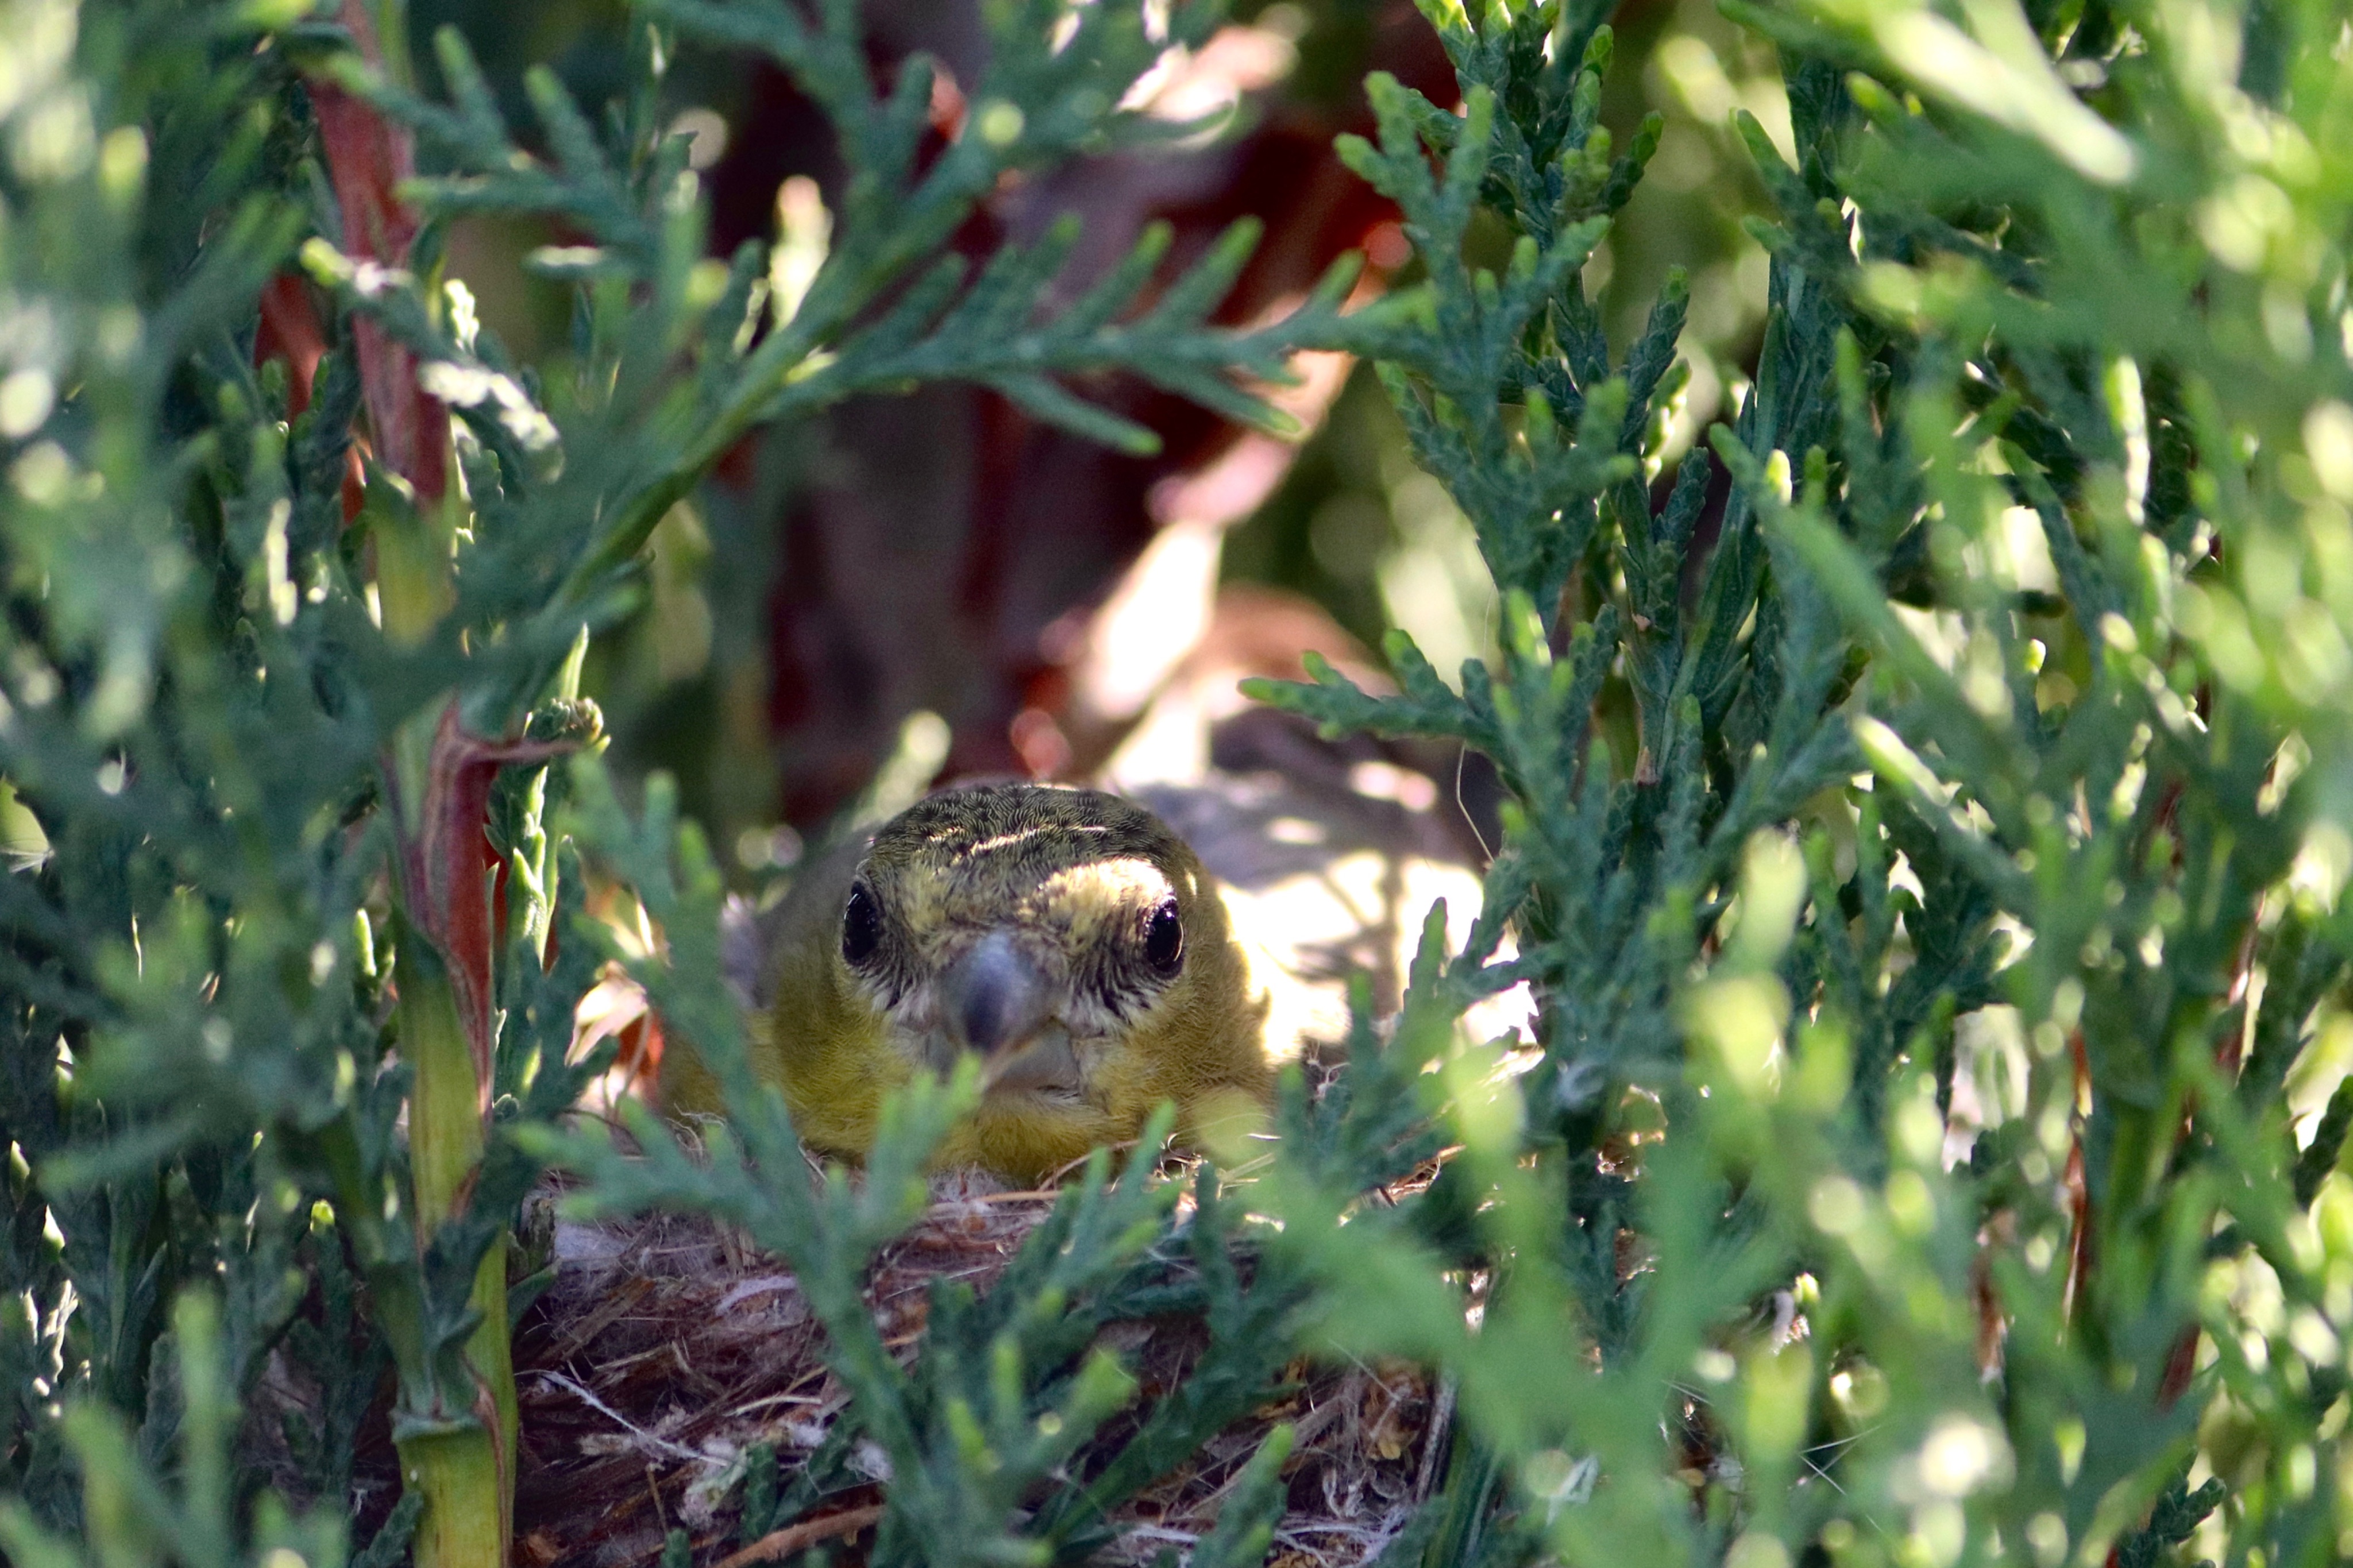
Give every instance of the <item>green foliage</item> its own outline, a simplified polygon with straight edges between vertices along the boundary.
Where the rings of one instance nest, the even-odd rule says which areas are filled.
[[[1187,1562],[1204,1568],[1254,1568],[1266,1561],[1275,1526],[1286,1500],[1280,1480],[1280,1468],[1293,1448],[1293,1427],[1280,1425],[1273,1430],[1240,1475],[1211,1531],[1198,1542]]]
[[[1067,230],[968,269],[949,241],[1003,177],[1168,132],[1118,107],[1166,42],[1206,38],[1211,5],[1001,4],[965,132],[924,163],[928,67],[876,88],[848,0],[649,0],[628,92],[600,117],[538,74],[526,147],[454,34],[437,40],[448,101],[420,97],[403,59],[290,7],[11,5],[0,396],[0,774],[43,838],[0,886],[0,1136],[11,1145],[0,1331],[7,1549],[21,1561],[341,1562],[343,1545],[237,1479],[237,1411],[275,1347],[333,1369],[284,1447],[319,1500],[338,1500],[380,1373],[404,1443],[499,1443],[506,1231],[545,1163],[572,1166],[588,1212],[676,1207],[720,1217],[792,1265],[850,1405],[798,1471],[755,1453],[742,1508],[747,1541],[807,1515],[872,1451],[890,1468],[877,1562],[1075,1563],[1113,1543],[1114,1510],[1259,1405],[1299,1353],[1405,1355],[1439,1373],[1459,1410],[1440,1492],[1382,1551],[1384,1568],[1559,1562],[1908,1563],[2333,1560],[2353,1512],[2341,1451],[2353,1296],[2345,883],[2353,861],[2353,327],[2347,302],[2353,67],[2320,0],[1959,7],[1815,0],[1725,8],[1781,49],[1793,163],[1753,117],[1736,127],[1774,208],[1765,342],[1736,419],[1662,477],[1689,299],[1678,279],[1615,353],[1586,276],[1661,140],[1652,121],[1618,154],[1599,117],[1615,45],[1595,4],[1425,1],[1458,72],[1461,113],[1380,77],[1348,164],[1399,205],[1425,280],[1343,321],[1344,268],[1291,319],[1246,333],[1205,326],[1248,249],[1246,228],[1173,280],[1156,232],[1074,304],[1051,309]],[[635,602],[651,531],[744,433],[854,394],[958,377],[1116,444],[1145,438],[1064,383],[1123,368],[1236,416],[1271,418],[1236,386],[1311,344],[1373,358],[1417,456],[1468,518],[1504,606],[1496,657],[1444,676],[1400,633],[1388,696],[1332,673],[1259,693],[1327,727],[1457,741],[1492,757],[1511,799],[1478,922],[1458,951],[1433,910],[1398,1019],[1358,1017],[1334,1081],[1283,1084],[1277,1151],[1240,1185],[1203,1165],[1188,1191],[1099,1154],[986,1297],[942,1286],[912,1363],[890,1353],[860,1292],[867,1263],[922,1207],[927,1154],[978,1089],[971,1073],[901,1096],[862,1176],[810,1175],[778,1094],[753,1080],[718,959],[718,872],[659,782],[634,816],[614,795],[577,684],[586,641]],[[712,262],[684,140],[660,133],[672,29],[771,58],[830,117],[849,173],[839,209]],[[569,1060],[574,1003],[607,961],[623,962],[717,1072],[732,1115],[700,1143],[631,1112],[636,1156],[563,1117],[601,1060]],[[558,219],[578,240],[533,258],[575,290],[569,353],[514,363],[439,261],[447,223],[480,212]],[[295,263],[335,308],[307,392],[253,341],[263,286]],[[1170,1311],[1205,1318],[1210,1348],[1148,1411],[1100,1331]],[[1262,1562],[1283,1500],[1282,1431],[1240,1474],[1197,1563]],[[359,1560],[452,1559],[448,1492],[416,1492]],[[633,888],[665,942],[648,959],[584,916],[588,873]],[[1462,1038],[1472,1004],[1525,984],[1535,1037]],[[395,191],[360,153],[400,124],[434,172]],[[424,215],[413,245],[371,220],[364,197]],[[360,419],[369,447],[355,515],[343,495]]]
[[[1564,1560],[1923,1562],[2154,1560],[2191,1537],[2239,1561],[2328,1561],[2346,1511],[2331,1457],[2342,1415],[2344,1104],[2298,1128],[2327,1091],[2346,965],[2344,797],[2340,576],[2353,483],[2345,309],[2345,66],[2328,7],[1968,6],[1969,32],[1924,7],[1820,5],[1727,7],[1781,43],[1798,164],[1743,125],[1775,205],[1769,323],[1753,390],[1712,445],[1735,488],[1694,574],[1706,458],[1691,458],[1658,510],[1626,472],[1643,449],[1642,396],[1674,329],[1672,291],[1613,380],[1555,256],[1567,214],[1531,196],[1529,148],[1576,115],[1557,63],[1586,30],[1546,7],[1431,8],[1464,82],[1461,116],[1379,88],[1383,145],[1351,157],[1405,205],[1432,282],[1421,334],[1390,341],[1388,378],[1424,463],[1454,491],[1508,597],[1501,667],[1465,668],[1459,696],[1395,638],[1401,696],[1372,698],[1332,675],[1261,693],[1328,726],[1462,739],[1494,756],[1514,798],[1486,913],[1510,900],[1518,974],[1535,977],[1544,1058],[1515,1079],[1482,1051],[1440,1045],[1476,1256],[1493,1270],[1474,1335],[1449,1264],[1405,1215],[1350,1209],[1345,1182],[1287,1156],[1271,1179],[1282,1239],[1328,1287],[1335,1343],[1434,1357],[1461,1377],[1463,1412],[1514,1474],[1519,1509]],[[1465,272],[1461,213],[1469,192],[1521,236],[1504,278]],[[1486,962],[1480,952],[1418,971],[1416,996],[1458,995]],[[1961,1166],[1946,1155],[1957,1087],[1984,1124]],[[1693,1442],[1716,1458],[1678,1480]]]
[[[60,1428],[82,1477],[86,1533],[79,1545],[45,1530],[19,1499],[0,1502],[0,1542],[22,1568],[64,1568],[161,1560],[165,1552],[192,1568],[226,1568],[285,1562],[285,1556],[337,1568],[345,1562],[342,1519],[332,1508],[295,1519],[278,1498],[265,1491],[244,1520],[230,1518],[227,1503],[234,1492],[236,1406],[223,1351],[218,1305],[198,1289],[176,1299],[168,1344],[173,1351],[179,1487],[163,1485],[142,1461],[138,1442],[117,1414],[98,1404],[80,1405],[63,1417]],[[407,1506],[380,1537],[389,1552],[375,1547],[353,1561],[356,1568],[379,1568],[404,1546],[417,1510]]]
[[[627,560],[712,463],[757,424],[805,416],[849,395],[955,378],[991,386],[1041,417],[1139,452],[1155,448],[1151,433],[1076,397],[1054,377],[1124,368],[1223,413],[1276,426],[1280,416],[1227,379],[1235,373],[1280,380],[1289,350],[1332,337],[1354,267],[1337,268],[1302,309],[1270,329],[1239,333],[1204,327],[1255,243],[1255,226],[1241,224],[1179,279],[1157,279],[1170,236],[1159,226],[1080,298],[1050,315],[1043,307],[1077,237],[1074,220],[1057,225],[1035,246],[1004,247],[976,275],[948,242],[1000,179],[1072,157],[1186,133],[1118,106],[1162,50],[1135,4],[1069,10],[1056,0],[1005,6],[993,16],[989,69],[970,89],[970,130],[923,168],[916,157],[930,125],[933,66],[918,56],[884,94],[871,84],[856,7],[828,4],[814,19],[792,0],[656,0],[638,35],[648,52],[621,148],[607,147],[546,70],[526,79],[550,155],[538,158],[516,146],[463,42],[450,30],[435,42],[456,102],[438,107],[359,72],[350,79],[448,160],[452,172],[421,183],[417,197],[428,213],[549,214],[586,232],[595,243],[539,251],[534,264],[583,288],[578,373],[548,389],[557,426],[579,420],[585,439],[566,440],[567,468],[588,457],[597,466],[583,478],[614,500],[613,515],[591,564]],[[728,264],[703,259],[703,226],[683,137],[661,137],[654,120],[670,29],[769,57],[828,112],[849,173],[842,209],[767,247],[748,242]],[[393,310],[385,320],[453,372],[484,421],[512,392],[416,314]],[[1171,8],[1166,40],[1198,43],[1216,23],[1218,7],[1196,0]],[[691,375],[664,374],[681,350],[695,361]]]
[[[322,1498],[346,1489],[353,1436],[388,1361],[421,1561],[501,1560],[514,1406],[506,1360],[505,1239],[555,1123],[607,1058],[569,1058],[574,1009],[600,957],[549,758],[597,743],[597,715],[576,689],[586,639],[634,602],[648,534],[739,437],[850,395],[949,376],[981,381],[1051,418],[1133,447],[1143,436],[1064,390],[1055,377],[1127,368],[1229,414],[1273,421],[1229,375],[1276,378],[1295,344],[1336,337],[1345,269],[1291,319],[1249,333],[1206,327],[1253,238],[1244,226],[1180,279],[1160,279],[1161,234],[1067,309],[1047,310],[1071,235],[1002,252],[969,279],[948,240],[1006,175],[1166,132],[1120,103],[1162,50],[1141,4],[1001,7],[971,132],[919,170],[928,68],[871,90],[854,5],[680,5],[638,19],[631,89],[598,118],[541,73],[529,83],[543,153],[519,148],[455,33],[437,39],[448,102],[413,90],[399,6],[211,5],[24,0],[6,8],[8,180],[0,184],[7,489],[0,496],[0,772],[29,865],[0,879],[0,1142],[10,1145],[0,1479],[53,1529],[70,1530],[113,1503],[69,1470],[108,1418],[142,1419],[139,1465],[164,1464],[174,1415],[156,1363],[170,1303],[196,1280],[220,1291],[229,1396],[248,1395],[275,1347],[320,1357],[326,1387],[284,1438]],[[852,175],[844,211],[712,263],[686,140],[661,132],[672,26],[771,53],[834,115]],[[1068,1359],[1074,1323],[976,1321],[962,1361],[874,1416],[934,1518],[1007,1510],[1115,1404],[1124,1384],[1103,1363],[1047,1391],[1063,1436],[1029,1430],[1025,1392]],[[536,258],[577,289],[572,354],[551,367],[515,364],[440,261],[448,222],[477,212],[560,218],[583,242]],[[925,1138],[956,1100],[914,1107],[904,1157],[845,1211],[818,1207],[837,1280],[901,1224]],[[1132,1183],[1069,1219],[1126,1237],[1149,1199]],[[1165,20],[1176,39],[1203,37],[1214,8],[1185,4]],[[423,140],[435,173],[405,182],[404,124]],[[1002,1475],[980,1480],[973,1444],[1012,1446]],[[1094,1289],[1102,1258],[1039,1288]],[[791,1135],[777,1120],[759,1163],[783,1170]],[[1030,1383],[990,1357],[1041,1357]],[[300,348],[306,321],[325,342],[314,367]],[[183,1560],[221,1560],[200,1534]],[[188,1507],[216,1505],[208,1470]]]
[[[2153,1568],[2167,1548],[2185,1542],[2222,1499],[2227,1489],[2219,1478],[2211,1478],[2193,1492],[2188,1486],[2186,1476],[2170,1483],[2153,1506],[2147,1527],[2128,1533],[2116,1551],[2119,1568]]]

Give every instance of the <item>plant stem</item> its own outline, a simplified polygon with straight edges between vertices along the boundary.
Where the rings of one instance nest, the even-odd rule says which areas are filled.
[[[487,1432],[479,1428],[410,1437],[398,1444],[404,1485],[426,1500],[412,1546],[416,1568],[505,1568],[510,1500]]]
[[[469,1304],[481,1318],[467,1345],[465,1366],[474,1384],[473,1397],[461,1407],[442,1390],[442,1408],[422,1413],[438,1429],[400,1442],[404,1478],[426,1500],[416,1552],[417,1568],[503,1568],[510,1529],[517,1415],[506,1307],[506,1236],[493,1239],[477,1269]],[[417,1245],[423,1249],[438,1228],[463,1210],[486,1146],[483,1095],[448,973],[427,939],[412,924],[398,947],[400,1047],[416,1072],[410,1098],[410,1151]]]

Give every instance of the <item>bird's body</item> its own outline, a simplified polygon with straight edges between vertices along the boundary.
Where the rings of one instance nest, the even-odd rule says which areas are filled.
[[[980,1057],[987,1089],[980,1107],[950,1134],[940,1161],[980,1165],[1013,1181],[1040,1181],[1092,1148],[1133,1138],[1161,1101],[1177,1106],[1179,1138],[1195,1142],[1253,1124],[1272,1087],[1266,1044],[1269,1003],[1209,876],[1187,844],[1144,807],[1103,792],[1021,784],[965,788],[934,795],[803,872],[770,921],[752,1032],[754,1070],[781,1088],[805,1144],[823,1153],[859,1157],[872,1144],[883,1098],[922,1068],[945,1073],[965,1051]],[[664,1066],[665,1100],[674,1114],[717,1110],[715,1089],[702,1064],[687,1053]]]

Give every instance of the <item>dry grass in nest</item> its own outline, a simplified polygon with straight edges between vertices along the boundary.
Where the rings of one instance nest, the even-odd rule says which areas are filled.
[[[517,1503],[518,1563],[645,1565],[658,1561],[668,1529],[685,1528],[702,1565],[738,1557],[737,1497],[748,1451],[764,1441],[790,1465],[818,1447],[848,1400],[822,1359],[822,1336],[786,1268],[702,1219],[663,1215],[554,1227],[556,1278],[521,1323],[515,1346],[522,1442]],[[1400,1364],[1331,1366],[1289,1368],[1289,1392],[1208,1443],[1192,1460],[1113,1515],[1124,1534],[1104,1561],[1146,1563],[1169,1547],[1182,1556],[1214,1521],[1241,1468],[1277,1421],[1293,1424],[1296,1444],[1285,1468],[1289,1506],[1276,1531],[1274,1562],[1283,1568],[1345,1568],[1375,1556],[1430,1490],[1443,1453],[1446,1402],[1420,1370]],[[906,1361],[920,1348],[932,1284],[950,1279],[986,1291],[1055,1202],[1055,1193],[1008,1191],[969,1173],[939,1177],[928,1210],[871,1268],[866,1296],[887,1342]],[[1201,1322],[1174,1318],[1113,1324],[1103,1334],[1142,1384],[1139,1410],[1179,1382],[1204,1346]],[[830,1497],[770,1551],[849,1541],[875,1517],[884,1489],[880,1482]],[[1133,1430],[1134,1414],[1110,1424],[1074,1469]]]

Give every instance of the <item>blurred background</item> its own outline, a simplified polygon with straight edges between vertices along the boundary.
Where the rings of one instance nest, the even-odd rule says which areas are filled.
[[[1295,444],[1241,430],[1138,384],[1087,389],[1163,437],[1161,455],[1138,459],[1039,426],[991,393],[958,386],[850,404],[821,422],[750,440],[655,535],[650,591],[631,620],[596,643],[588,674],[625,773],[667,769],[746,889],[765,881],[844,812],[961,774],[1103,779],[1130,789],[1262,770],[1327,782],[1428,815],[1475,861],[1489,798],[1475,762],[1358,741],[1327,747],[1276,714],[1246,711],[1234,683],[1246,675],[1297,676],[1306,649],[1377,683],[1380,636],[1401,626],[1448,672],[1493,636],[1493,597],[1469,527],[1439,485],[1415,467],[1399,423],[1370,373],[1341,356],[1305,356],[1297,384],[1272,393],[1306,432]],[[1061,287],[1075,295],[1154,219],[1175,226],[1174,268],[1198,257],[1231,221],[1255,216],[1266,235],[1226,312],[1237,322],[1283,310],[1344,251],[1364,252],[1366,291],[1412,280],[1413,261],[1391,210],[1332,155],[1335,133],[1370,131],[1361,79],[1383,69],[1451,106],[1452,73],[1411,0],[1245,0],[1198,56],[1165,60],[1145,107],[1173,122],[1221,114],[1218,127],[1152,153],[1120,154],[1002,188],[957,243],[975,257],[1076,212],[1084,236]],[[1651,110],[1667,123],[1650,173],[1586,274],[1621,353],[1673,265],[1689,270],[1688,379],[1670,432],[1669,466],[1737,396],[1761,338],[1767,258],[1741,224],[1763,201],[1729,121],[1746,108],[1787,148],[1787,110],[1767,47],[1722,19],[1710,0],[1631,0],[1620,5],[1603,115],[1620,148]],[[839,172],[822,118],[772,68],[687,53],[671,68],[670,114],[712,200],[712,252],[821,225]],[[586,101],[607,99],[621,83],[628,14],[611,0],[417,0],[416,37],[448,24],[464,30],[505,96],[512,123],[531,124],[520,73],[549,61]],[[447,236],[448,263],[518,359],[557,375],[567,354],[569,297],[519,264],[565,235],[480,221]],[[917,50],[942,62],[933,125],[951,138],[983,65],[977,0],[867,0],[874,70],[886,80]]]

